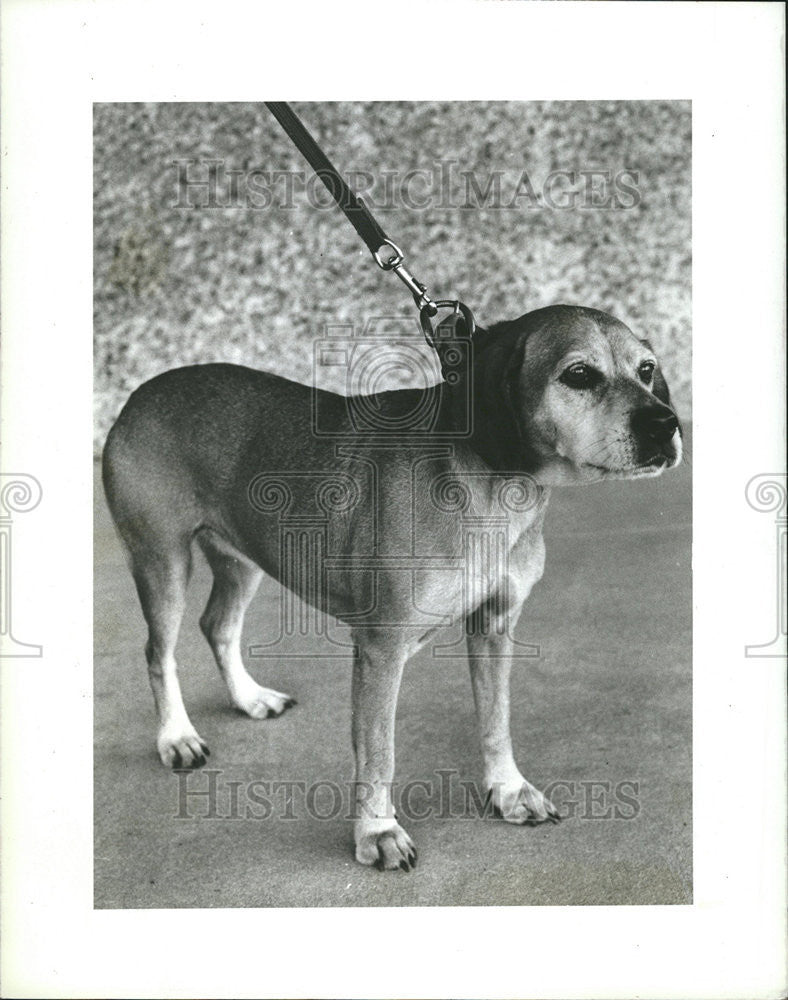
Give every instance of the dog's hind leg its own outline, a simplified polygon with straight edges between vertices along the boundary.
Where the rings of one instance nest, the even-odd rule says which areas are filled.
[[[203,766],[208,749],[189,719],[183,701],[177,675],[175,648],[185,604],[186,592],[191,570],[190,538],[184,537],[158,546],[130,546],[132,570],[149,632],[146,650],[149,678],[159,718],[157,749],[163,763],[174,768]]]
[[[259,686],[244,668],[241,650],[242,631],[245,613],[258,588],[264,572],[213,530],[203,528],[196,537],[214,573],[214,582],[208,603],[200,620],[200,626],[210,645],[234,706],[256,719],[279,715],[287,708],[295,704],[295,700],[286,694]]]

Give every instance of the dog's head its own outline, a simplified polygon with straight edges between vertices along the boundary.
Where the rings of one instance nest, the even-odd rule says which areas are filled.
[[[478,428],[487,440],[496,431],[482,408],[497,395],[510,420],[498,424],[502,438],[498,441],[496,464],[531,472],[544,486],[611,479],[652,477],[679,464],[682,453],[681,427],[670,402],[669,391],[651,346],[614,317],[593,309],[555,305],[529,313],[512,322],[497,325],[479,339],[476,393],[482,388],[482,406],[477,406]]]

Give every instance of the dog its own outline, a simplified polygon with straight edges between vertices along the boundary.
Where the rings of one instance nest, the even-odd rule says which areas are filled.
[[[266,572],[311,604],[353,628],[352,739],[355,761],[355,857],[362,864],[409,871],[416,864],[417,848],[394,814],[390,793],[394,770],[394,722],[399,686],[406,661],[448,621],[464,621],[486,787],[496,813],[512,824],[532,824],[560,818],[553,804],[519,772],[511,744],[509,686],[514,624],[544,565],[543,521],[552,487],[659,475],[682,460],[682,430],[656,357],[649,343],[607,313],[558,304],[476,332],[460,374],[425,389],[404,389],[356,397],[323,392],[275,375],[229,364],[205,364],[175,369],[153,378],[133,393],[110,431],[103,454],[103,478],[108,505],[125,546],[148,628],[145,653],[159,721],[157,748],[163,765],[175,768],[202,766],[209,749],[187,716],[177,679],[175,649],[196,540],[213,570],[213,589],[200,622],[234,706],[256,719],[279,715],[296,703],[289,695],[257,685],[243,665],[240,644],[244,614]],[[289,557],[280,544],[280,516],[285,507],[306,517],[321,514],[322,554],[306,572],[293,573],[298,556]],[[472,544],[477,557],[468,559],[468,540],[477,524],[498,526],[495,545]],[[441,342],[441,360],[456,361],[462,321],[449,325],[455,337]]]

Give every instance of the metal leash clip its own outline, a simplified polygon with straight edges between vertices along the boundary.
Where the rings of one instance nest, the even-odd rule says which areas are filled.
[[[385,271],[393,271],[408,288],[411,292],[420,312],[427,310],[429,317],[437,314],[437,304],[426,294],[426,286],[417,280],[404,265],[404,255],[397,245],[391,240],[387,238],[373,254],[373,257],[380,268]],[[385,258],[380,255],[388,249],[394,252]]]

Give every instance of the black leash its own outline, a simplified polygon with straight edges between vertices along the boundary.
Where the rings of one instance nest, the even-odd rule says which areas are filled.
[[[404,255],[397,245],[388,237],[362,200],[348,185],[287,102],[265,102],[267,107],[302,154],[333,197],[369,250],[378,266],[385,271],[393,271],[409,290],[419,310],[421,327],[428,343],[439,353],[431,321],[440,308],[452,308],[456,315],[462,315],[468,338],[472,337],[476,329],[472,311],[458,300],[432,300],[427,293],[426,288],[404,265]]]

